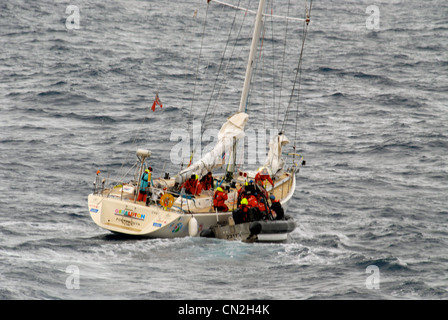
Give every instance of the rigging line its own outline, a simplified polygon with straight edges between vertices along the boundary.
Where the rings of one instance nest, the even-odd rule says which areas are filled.
[[[254,14],[258,13],[257,12],[253,10],[249,10],[249,9],[237,6],[231,4],[216,0],[211,0],[211,2],[215,2],[224,6],[227,6],[235,9],[245,11]]]
[[[256,76],[261,68],[262,70],[263,72],[262,63],[263,62],[260,62],[260,59],[255,59],[254,62],[253,72],[252,74],[251,81],[252,85],[250,86],[245,107],[245,111],[243,112],[247,113],[247,110],[250,103],[250,100],[252,96],[252,92],[256,92],[257,85],[256,81],[252,82],[252,79],[256,79],[257,78]],[[256,49],[260,51],[260,56],[261,56],[263,49],[263,44],[262,41],[260,45],[259,43],[259,48]],[[260,68],[260,63],[261,64],[261,66]]]
[[[198,138],[193,137],[193,142],[192,150],[190,156],[190,161],[188,167],[192,163],[194,154],[196,154],[197,149],[201,147],[202,143],[202,138],[207,126],[206,121],[207,115],[209,109],[210,103],[209,103],[204,119],[201,123],[201,129]],[[213,35],[217,33],[217,31],[223,29],[222,25],[225,23],[222,18],[219,22],[215,24],[213,28],[209,29],[213,31],[207,33]],[[209,68],[211,65],[210,60],[212,60],[208,57],[205,62],[204,80],[206,83],[208,82]],[[203,85],[200,92],[199,96],[203,96],[203,91],[206,91],[206,87]],[[222,13],[225,7],[223,5],[221,13],[217,15],[222,17]],[[203,29],[202,34],[203,38],[205,35],[205,29]],[[213,92],[210,99],[212,99]],[[219,71],[217,76],[219,77]],[[225,56],[225,51],[224,54]],[[222,60],[221,63],[222,65]],[[193,132],[192,135],[193,136]]]
[[[297,135],[298,127],[297,122],[298,124],[299,114],[299,104],[300,96],[298,91],[298,96],[296,108],[296,116],[295,125],[294,142],[294,146],[293,146],[295,153],[296,151]],[[308,11],[306,15],[306,23],[308,26],[310,19],[311,10],[312,4],[312,0],[310,0],[310,6]],[[299,84],[299,89],[300,87],[300,82]],[[306,36],[306,35],[307,34],[303,35]],[[305,2],[306,4],[306,1]],[[300,89],[299,90],[300,92]]]
[[[204,66],[205,64],[204,79],[207,83],[208,82],[209,72],[211,64],[210,62],[211,60],[209,56],[205,61]],[[222,28],[223,20],[221,19],[219,23],[214,24],[214,28],[213,29],[209,34],[216,34],[217,30],[221,30]],[[199,96],[203,97],[203,92],[206,91],[207,86],[201,86],[201,88]],[[225,7],[223,5],[221,14],[223,12]]]
[[[142,136],[141,132],[146,129],[144,129],[144,125],[147,119],[150,119],[145,116],[144,116],[142,120],[138,130],[136,132],[132,140],[131,145],[136,146],[136,143],[137,137],[141,137]],[[119,172],[118,175],[123,177],[123,179],[128,174],[130,170],[128,172],[124,173],[121,173],[124,171],[124,167],[125,163],[128,163],[131,156],[131,153],[127,152],[129,153],[126,153],[125,161],[123,162],[122,163],[120,168],[118,172]]]
[[[142,136],[141,133],[144,129],[145,131],[144,125],[148,117],[144,116],[138,129],[135,133],[134,137],[132,139],[131,145],[134,145],[135,147],[137,138]],[[126,157],[124,162],[122,162],[121,166],[118,172],[119,172],[119,176],[123,172],[125,163],[129,163],[130,153],[127,153]],[[157,87],[156,95],[158,95],[159,90],[160,86],[160,82]],[[124,175],[123,173],[123,178],[124,178],[127,173],[125,173]]]
[[[273,20],[271,15],[271,32],[272,40],[271,38],[272,48],[272,84],[273,88],[272,103],[272,108],[274,115],[274,121],[275,119],[275,98],[276,94],[275,85],[275,52],[274,33],[274,25]],[[273,14],[273,10],[274,0],[272,0],[271,5],[271,14]]]
[[[225,59],[225,55],[231,38],[231,34],[236,21],[237,11],[235,11],[235,14],[231,25],[226,43],[222,57],[220,63],[218,70],[210,96],[208,104],[206,111],[204,115],[203,123],[203,127],[201,131],[201,140],[206,127],[206,121],[210,107],[213,96],[219,77],[223,63]],[[241,0],[239,0],[238,5],[240,4]]]
[[[283,122],[281,132],[283,132],[285,127],[286,122],[288,117],[289,110],[291,105],[296,85],[298,82],[298,97],[300,94],[300,90],[301,70],[302,60],[305,41],[307,33],[311,9],[311,5],[312,1],[310,3],[310,9],[308,10],[306,6],[305,4],[305,6],[306,16],[303,33],[301,49],[298,65],[296,73],[292,91],[291,92],[289,101]]]
[[[282,65],[281,75],[280,82],[279,103],[278,107],[277,112],[274,116],[275,124],[275,128],[278,129],[278,122],[280,115],[281,101],[282,95],[283,79],[285,68],[286,47],[287,42],[288,26],[288,19],[286,22],[285,30],[285,34],[283,50]],[[289,16],[290,8],[290,0],[288,0],[287,16],[288,14]]]
[[[276,110],[275,109],[275,55],[274,32],[274,26],[272,17],[273,9],[273,4],[274,0],[270,0],[271,7],[270,5],[271,17],[271,34],[272,56],[272,96],[273,100],[272,109]],[[263,64],[262,71],[262,85],[265,81],[264,74],[264,66],[268,64],[265,59],[264,48],[262,45],[260,56],[263,51]],[[266,133],[266,116],[268,112],[267,105],[265,99],[266,95],[263,95],[264,99],[263,102],[265,106],[264,117],[264,128]],[[266,21],[263,24],[263,42],[266,36],[266,30],[268,25]],[[266,5],[266,11],[268,8]],[[261,86],[264,87],[264,85]]]
[[[261,46],[259,55],[259,59],[261,66],[261,88],[264,88],[265,78],[265,69],[266,61],[265,63],[264,45],[264,41],[266,34],[266,25],[267,24],[263,23],[263,29],[261,39]],[[264,116],[263,122],[264,130],[266,130],[266,118],[267,108],[265,91],[261,89],[262,105],[264,107],[263,118]]]
[[[243,17],[238,33],[235,39],[231,54],[229,58],[228,59],[227,64],[225,70],[225,74],[224,79],[221,84],[218,92],[218,96],[215,101],[212,111],[212,115],[215,112],[217,105],[220,100],[223,93],[223,89],[226,85],[228,81],[228,79],[227,75],[232,71],[234,72],[235,69],[238,62],[232,63],[232,59],[234,56],[235,50],[237,46],[245,20],[247,16],[247,12],[246,12]],[[242,47],[236,57],[241,57],[243,51]],[[238,63],[241,64],[241,61]],[[249,4],[250,6],[250,1]],[[231,67],[232,64],[232,69]]]
[[[257,83],[252,80],[257,78],[256,75],[259,71],[260,67],[259,66],[261,62],[259,60],[261,59],[254,59],[253,63],[254,65],[252,74],[249,80],[250,84],[249,89],[247,96],[244,113],[247,113],[248,106],[249,106],[252,95],[252,92],[256,92],[255,88],[256,88]],[[255,54],[255,56],[259,49],[260,51],[259,56],[260,58],[263,50],[264,34],[264,32],[259,35],[260,36],[262,40],[258,44],[257,48],[254,49],[256,50]],[[261,21],[262,25],[262,29],[265,30],[265,21],[263,18]],[[255,30],[255,25],[254,28]]]
[[[201,38],[201,42],[200,49],[197,66],[196,69],[195,81],[193,91],[193,95],[190,108],[190,115],[191,121],[188,125],[188,132],[191,133],[193,132],[193,107],[195,98],[197,83],[198,79],[200,62],[202,54],[203,43],[204,39],[205,29],[208,15],[209,5],[210,1],[207,1],[206,12],[203,23],[203,28]],[[191,152],[190,158],[191,160],[194,153],[195,148],[193,148]]]
[[[249,12],[249,13],[256,14],[257,12],[253,10],[251,10],[230,4],[221,1],[215,0],[210,0],[210,2],[215,2],[224,6],[227,6],[236,9]],[[263,16],[271,16],[275,18],[290,20],[297,21],[305,21],[305,19],[301,18],[292,17],[286,16],[282,16],[270,14],[263,14]]]
[[[193,24],[194,22],[197,18],[197,14],[199,10],[199,6],[196,10],[195,8],[192,18],[190,19],[192,20],[188,19],[189,23],[189,25],[188,27],[184,29],[184,37],[186,33],[187,34],[191,36],[193,33]],[[193,41],[190,39],[187,41],[189,46],[188,48],[188,52],[187,50],[185,50],[186,60],[184,61],[188,61],[187,66],[188,66],[191,64],[189,63],[193,61],[193,58],[188,59],[190,53],[193,51],[192,44]],[[186,70],[184,77],[185,82],[186,80],[188,73]]]
[[[209,6],[209,2],[207,2],[206,13],[204,18],[202,35],[201,40],[200,50],[198,60],[196,71],[194,88],[193,89],[193,95],[191,104],[190,108],[190,112],[191,122],[193,121],[193,115],[192,111],[195,98],[196,88],[198,79],[200,60],[201,60],[203,44],[204,37],[206,24],[208,14]]]
[[[296,111],[295,127],[294,138],[294,143],[293,148],[295,153],[296,151],[297,133],[298,129],[297,131],[298,126],[297,126],[299,115],[299,105],[300,97],[301,77],[301,70],[300,72],[298,86],[297,92]],[[302,37],[302,47],[300,56],[300,60],[302,59],[302,55],[305,41],[305,39],[307,32],[307,27],[308,23],[306,21],[305,24]],[[308,10],[306,5],[307,1],[305,1],[305,14],[309,19],[309,10]],[[299,61],[300,70],[301,68],[301,61]]]

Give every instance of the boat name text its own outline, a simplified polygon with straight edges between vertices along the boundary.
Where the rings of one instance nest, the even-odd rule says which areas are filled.
[[[119,216],[129,217],[134,219],[143,220],[145,219],[145,214],[142,214],[128,210],[125,210],[115,209],[115,215],[121,215]]]

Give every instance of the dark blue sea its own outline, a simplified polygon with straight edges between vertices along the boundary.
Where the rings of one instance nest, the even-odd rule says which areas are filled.
[[[287,133],[307,162],[298,175],[297,188],[288,212],[298,223],[287,243],[253,244],[190,237],[175,239],[138,239],[117,237],[95,225],[88,212],[87,195],[92,192],[97,169],[107,179],[116,179],[136,162],[135,151],[141,147],[152,151],[150,162],[157,177],[166,171],[174,175],[183,163],[172,151],[181,140],[175,131],[190,132],[192,121],[205,121],[202,125],[215,130],[238,108],[254,15],[212,3],[201,0],[182,1],[126,0],[100,1],[90,0],[1,0],[0,11],[0,300],[106,299],[147,300],[186,299],[335,300],[358,299],[448,300],[448,1],[313,1],[301,66],[300,89],[293,97],[296,112],[290,113],[286,123],[296,122]],[[265,17],[264,52],[258,56],[267,66],[256,71],[257,82],[250,96],[249,118],[258,129],[277,130],[282,119],[297,68],[304,23]],[[279,15],[304,16],[304,1],[268,1],[267,11]],[[227,0],[256,11],[257,1]],[[164,108],[150,109],[157,92]],[[212,90],[222,98],[218,104],[209,103]],[[241,25],[240,41],[234,41]],[[291,47],[283,49],[285,38]]]

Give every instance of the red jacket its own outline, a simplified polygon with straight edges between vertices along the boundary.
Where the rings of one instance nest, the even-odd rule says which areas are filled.
[[[255,183],[258,183],[260,180],[263,184],[265,180],[268,180],[273,187],[274,185],[274,184],[270,176],[271,175],[264,175],[260,173],[262,172],[260,172],[256,174],[255,179]]]
[[[202,187],[200,183],[196,180],[190,178],[184,183],[182,187],[185,188],[186,192],[190,194],[197,195],[202,191]]]
[[[260,201],[258,204],[258,207],[261,212],[265,212],[266,211],[266,207],[264,203]]]
[[[201,181],[202,189],[207,190],[208,190],[213,187],[213,177],[209,176],[205,176]]]
[[[251,195],[248,199],[248,207],[252,208],[257,207],[258,207],[258,203],[257,198],[253,195]]]
[[[227,193],[219,191],[216,191],[214,195],[214,202],[213,200],[214,207],[223,207],[225,206],[225,202],[228,198],[228,197]]]

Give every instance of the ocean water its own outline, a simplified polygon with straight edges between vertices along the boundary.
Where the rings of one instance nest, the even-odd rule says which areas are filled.
[[[179,142],[174,130],[190,133],[190,120],[201,121],[209,106],[211,111],[203,125],[214,130],[238,107],[251,29],[243,28],[241,42],[233,41],[240,25],[247,27],[254,16],[211,3],[207,12],[206,1],[119,1],[5,0],[0,3],[0,300],[63,299],[265,299],[339,299],[448,299],[448,3],[444,1],[314,1],[304,50],[298,112],[289,117],[288,123],[297,116],[297,148],[307,162],[298,175],[298,184],[289,212],[298,223],[286,244],[250,244],[198,238],[162,239],[136,239],[119,237],[97,227],[90,218],[86,202],[97,170],[112,180],[135,164],[135,150],[142,147],[152,150],[151,163],[156,175],[179,170],[181,161],[171,152]],[[268,63],[255,74],[272,88],[263,92],[259,81],[251,95],[250,120],[259,128],[278,130],[298,63],[303,23],[288,22],[285,68],[281,68],[285,22],[266,18],[266,33],[262,58]],[[276,14],[303,17],[303,1],[288,6],[276,1],[267,5]],[[224,84],[221,102],[215,105],[208,102],[218,71],[232,70],[215,83]],[[164,105],[153,113],[150,109],[157,91]],[[228,2],[256,9],[256,0]],[[220,58],[227,43],[227,56],[234,52],[230,60]],[[293,125],[289,137],[296,136]]]

